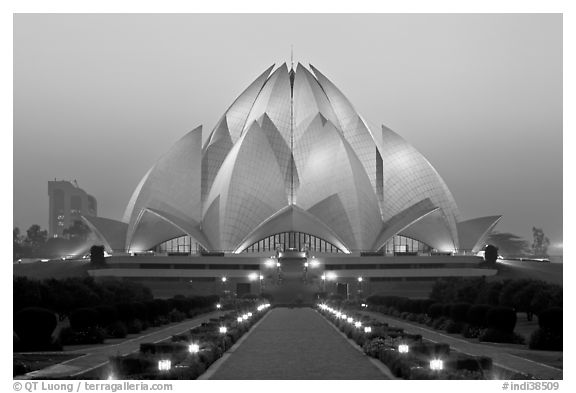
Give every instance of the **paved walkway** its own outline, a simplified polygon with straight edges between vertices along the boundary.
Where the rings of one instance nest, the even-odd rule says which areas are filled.
[[[530,374],[538,378],[545,379],[563,379],[563,370],[541,363],[520,357],[512,354],[523,351],[516,348],[512,348],[501,345],[476,343],[468,341],[463,338],[454,337],[446,333],[440,332],[399,319],[372,312],[362,312],[380,321],[388,323],[392,326],[396,326],[405,329],[407,333],[421,334],[423,338],[435,342],[441,342],[448,343],[454,350],[471,355],[480,356],[488,356],[492,358],[494,363],[497,367],[503,368],[515,372]]]
[[[248,334],[236,348],[232,348],[230,356],[207,371],[209,379],[244,380],[307,380],[311,379],[326,380],[365,380],[388,379],[381,369],[375,366],[369,358],[349,343],[347,339],[319,314],[308,308],[275,308],[270,311]]]
[[[14,379],[49,378],[62,378],[78,376],[103,366],[108,363],[110,356],[115,356],[126,355],[139,350],[141,343],[158,342],[168,339],[173,335],[182,333],[207,321],[211,318],[216,318],[224,313],[217,311],[175,324],[147,333],[125,340],[116,344],[106,345],[98,345],[83,347],[79,349],[60,352],[58,353],[79,353],[83,355],[73,359],[39,370],[28,373],[26,375],[17,377]]]

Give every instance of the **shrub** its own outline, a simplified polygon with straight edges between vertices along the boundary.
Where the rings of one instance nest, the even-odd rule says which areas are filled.
[[[65,345],[76,345],[95,344],[99,344],[103,343],[106,335],[104,330],[98,327],[92,327],[79,331],[73,329],[68,327],[61,330],[59,337],[60,341]]]
[[[471,307],[471,304],[467,303],[456,303],[458,304],[454,304],[451,308],[450,318],[456,322],[466,322],[467,320],[467,315]]]
[[[168,317],[171,323],[172,322],[179,322],[183,321],[186,317],[186,315],[180,311],[174,309],[169,313]]]
[[[553,332],[562,334],[563,328],[563,312],[562,308],[551,308],[541,312],[538,316],[538,322],[541,329],[545,329],[549,330]]]
[[[466,319],[469,324],[473,326],[482,327],[486,327],[486,315],[492,306],[480,304],[478,305],[472,305],[468,311]]]
[[[464,323],[455,321],[450,319],[448,323],[445,327],[446,332],[452,334],[461,334],[464,328]]]
[[[439,303],[435,303],[431,305],[430,305],[427,311],[430,318],[435,319],[441,317],[443,312],[443,304]]]
[[[121,320],[125,322],[129,322],[135,319],[135,311],[133,305],[130,303],[121,303],[116,305],[116,308],[119,316]]]
[[[52,343],[52,334],[57,325],[57,317],[53,312],[47,309],[36,307],[25,308],[15,314],[13,323],[14,329],[20,340],[20,345],[29,349],[49,349]]]
[[[93,307],[98,314],[98,325],[102,327],[108,326],[118,321],[119,318],[117,310],[114,306],[104,305],[100,305],[100,306]]]
[[[74,330],[79,331],[84,331],[94,327],[98,325],[99,315],[95,309],[91,308],[80,308],[72,312],[69,317],[70,325]]]
[[[493,307],[487,312],[486,317],[486,321],[488,328],[499,330],[504,332],[513,333],[517,318],[516,313],[512,308],[504,307]]]
[[[524,344],[525,340],[522,336],[516,334],[513,332],[499,329],[489,328],[484,330],[483,330],[479,337],[479,341],[501,343],[505,343]]]
[[[478,326],[470,324],[465,324],[462,330],[462,335],[466,338],[477,338],[480,336],[481,332],[482,329]]]
[[[133,320],[128,322],[127,325],[127,332],[130,334],[137,334],[141,332],[142,330],[142,323],[140,320],[136,319]]]
[[[125,338],[128,332],[127,333],[127,328],[125,324],[121,321],[117,321],[107,326],[105,330],[108,336],[114,338]]]
[[[562,333],[548,329],[540,328],[535,331],[532,334],[529,341],[529,349],[540,350],[563,351],[563,338]]]

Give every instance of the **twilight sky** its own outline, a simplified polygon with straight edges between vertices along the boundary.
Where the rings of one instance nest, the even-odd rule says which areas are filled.
[[[24,230],[35,223],[48,228],[48,179],[76,179],[81,187],[98,199],[99,216],[121,219],[130,195],[143,175],[175,141],[202,123],[205,137],[238,94],[270,65],[290,61],[290,45],[294,46],[294,62],[312,63],[337,85],[372,126],[386,125],[410,142],[432,163],[452,191],[464,219],[503,213],[503,217],[495,230],[515,233],[531,241],[531,226],[542,227],[554,245],[562,244],[562,16],[558,14],[331,14],[240,14],[234,15],[132,14],[17,14],[14,18],[14,225]]]

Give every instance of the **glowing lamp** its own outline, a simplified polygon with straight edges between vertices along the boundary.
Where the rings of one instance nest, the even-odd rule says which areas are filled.
[[[219,329],[219,333],[224,334],[228,333],[227,332],[227,328],[225,327],[220,327]]]
[[[190,353],[193,354],[195,354],[199,352],[199,348],[200,349],[198,344],[193,343],[191,344],[190,344],[188,348]]]
[[[169,371],[171,368],[171,360],[167,359],[163,359],[158,361],[158,370],[161,371]]]
[[[409,346],[406,344],[400,344],[398,347],[398,352],[401,353],[408,353],[409,351]]]
[[[434,371],[441,371],[443,368],[443,361],[438,359],[434,359],[430,361],[430,369]]]

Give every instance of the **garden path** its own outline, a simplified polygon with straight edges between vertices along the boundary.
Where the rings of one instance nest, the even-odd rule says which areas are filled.
[[[305,380],[309,379],[328,380],[364,380],[389,379],[389,374],[384,366],[377,367],[368,357],[348,342],[346,338],[318,313],[309,308],[274,308],[247,335],[244,340],[230,350],[230,356],[216,363],[203,375],[202,379],[253,380]]]

